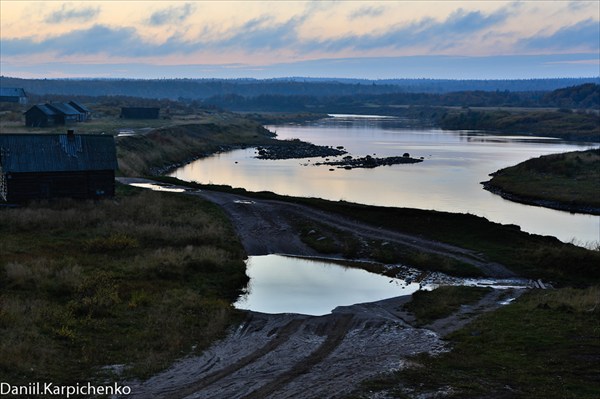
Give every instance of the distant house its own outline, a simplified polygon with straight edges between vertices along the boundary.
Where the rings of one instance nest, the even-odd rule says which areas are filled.
[[[110,135],[75,135],[71,129],[67,134],[0,134],[0,198],[11,203],[25,202],[29,200],[68,197],[81,199],[109,197],[114,196],[115,188],[114,175],[118,166],[114,138]]]
[[[26,120],[26,126],[35,127],[44,127],[53,126],[58,124],[57,117],[58,119],[57,111],[50,107],[46,104],[40,104],[32,106],[29,110],[24,113]]]
[[[79,103],[74,101],[69,101],[68,105],[69,105],[75,109],[79,112],[79,120],[80,122],[85,121],[91,119],[91,110]]]
[[[45,127],[49,126],[70,124],[87,120],[91,116],[91,111],[85,107],[73,101],[69,103],[53,103],[39,104],[32,107],[24,113],[26,120],[26,126],[35,127]]]
[[[79,121],[80,116],[80,112],[68,104],[64,103],[47,103],[45,105],[55,111],[57,115],[56,120],[56,124],[62,124],[60,125],[75,123]]]
[[[0,87],[0,102],[7,102],[23,104],[27,104],[28,100],[27,96],[23,88],[18,88]]]
[[[159,119],[159,114],[160,108],[154,107],[121,107],[121,118],[130,119]]]

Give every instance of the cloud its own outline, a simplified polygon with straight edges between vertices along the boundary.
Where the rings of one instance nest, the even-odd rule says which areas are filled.
[[[95,18],[100,12],[100,7],[93,7],[75,8],[64,3],[59,10],[53,12],[46,17],[44,21],[48,23],[55,24],[63,23],[67,21],[87,22]]]
[[[467,36],[493,27],[505,21],[511,13],[506,9],[501,9],[491,14],[486,15],[478,11],[467,12],[462,9],[458,9],[442,21],[427,17],[407,25],[396,25],[385,31],[361,35],[348,35],[333,39],[329,39],[313,42],[310,46],[320,46],[331,51],[339,51],[349,49],[368,50],[380,48],[404,48],[418,45],[436,49],[448,48],[463,43],[463,39]]]
[[[175,24],[180,23],[186,20],[195,10],[195,4],[187,3],[178,7],[174,6],[155,12],[151,15],[148,21],[149,24],[155,26],[160,26],[168,24]]]
[[[365,17],[377,17],[381,15],[385,12],[385,8],[381,6],[377,7],[368,6],[364,6],[354,11],[348,15],[348,19],[352,20]]]
[[[209,45],[214,48],[229,48],[234,47],[252,51],[264,49],[269,50],[279,49],[288,47],[294,48],[300,40],[298,36],[298,28],[304,21],[307,17],[307,13],[300,16],[291,18],[281,23],[277,23],[272,17],[266,15],[251,20],[239,27],[230,30],[230,36],[225,39],[214,41]]]
[[[18,39],[7,39],[2,41],[2,55],[16,55],[42,53],[55,53],[60,56],[70,56],[78,54],[88,55],[105,53],[113,55],[128,56],[155,54],[163,50],[161,45],[153,45],[144,41],[133,27],[113,28],[102,25],[95,25],[90,28],[71,31],[65,34],[49,38],[42,41],[35,41],[33,37]]]
[[[558,50],[560,51],[578,49],[585,49],[593,51],[600,52],[600,21],[589,18],[581,21],[573,25],[567,26],[562,28],[550,35],[537,35],[520,41],[519,45],[528,50]]]

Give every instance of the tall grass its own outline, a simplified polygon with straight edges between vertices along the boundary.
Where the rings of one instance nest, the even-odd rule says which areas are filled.
[[[141,377],[164,367],[177,357],[196,349],[200,350],[223,333],[236,314],[231,305],[246,283],[244,252],[227,219],[215,205],[189,196],[119,187],[115,200],[37,202],[24,207],[0,210],[0,233],[2,237],[0,267],[0,379],[14,384],[42,380],[67,383],[103,378],[97,373],[103,365],[126,364],[126,374]]]

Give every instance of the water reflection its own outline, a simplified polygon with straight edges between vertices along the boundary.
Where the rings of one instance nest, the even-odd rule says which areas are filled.
[[[524,231],[557,237],[565,242],[574,239],[584,242],[598,241],[600,234],[600,217],[570,213],[515,203],[483,190],[480,182],[489,180],[489,173],[539,155],[586,149],[591,145],[566,143],[553,139],[522,136],[517,137],[485,134],[481,132],[452,132],[435,129],[398,128],[398,120],[381,121],[377,119],[343,120],[333,118],[305,125],[269,126],[282,139],[298,138],[320,145],[343,146],[354,156],[376,155],[378,157],[397,156],[407,152],[413,157],[424,157],[423,163],[380,167],[374,169],[330,170],[329,166],[314,166],[315,160],[257,160],[254,149],[239,150],[202,159],[178,169],[172,175],[184,180],[229,185],[253,191],[272,191],[280,194],[350,201],[373,205],[427,209],[476,214],[496,222],[519,225]]]
[[[266,255],[262,256],[250,256],[247,261],[247,273],[250,279],[246,294],[233,305],[237,308],[272,314],[281,313],[295,313],[311,315],[322,315],[330,313],[335,307],[371,302],[404,295],[409,295],[420,289],[431,290],[443,285],[457,285],[491,287],[496,289],[517,288],[527,288],[529,281],[520,279],[463,279],[449,276],[439,273],[427,273],[411,268],[401,267],[400,278],[393,278],[371,273],[361,269],[346,267],[328,260],[302,258],[278,255]]]
[[[319,260],[272,255],[250,256],[247,262],[247,271],[250,281],[246,294],[235,303],[236,308],[266,313],[295,313],[313,315],[325,315],[338,306],[369,302],[414,293],[419,287],[419,283],[408,283],[404,280],[391,278],[367,272],[361,269],[349,268]]]

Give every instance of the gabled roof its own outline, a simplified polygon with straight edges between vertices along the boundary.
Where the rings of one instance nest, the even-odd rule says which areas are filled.
[[[91,110],[79,103],[74,101],[69,101],[69,103],[68,104],[80,112],[91,113]]]
[[[80,111],[77,110],[70,105],[65,103],[47,103],[46,106],[65,115],[79,115]]]
[[[70,137],[64,134],[0,134],[0,162],[4,173],[45,172],[100,170],[114,170],[118,168],[114,138],[110,135],[74,135]]]
[[[20,88],[0,87],[0,96],[13,97],[26,97],[26,95],[24,89]]]
[[[29,113],[31,111],[36,108],[43,112],[45,114],[49,116],[53,116],[57,115],[57,112],[55,110],[48,107],[47,104],[39,104],[32,106],[30,109],[25,112],[25,114]]]

